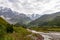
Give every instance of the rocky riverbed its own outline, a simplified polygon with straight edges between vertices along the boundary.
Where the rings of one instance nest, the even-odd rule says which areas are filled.
[[[39,32],[32,30],[26,29],[29,31],[33,33],[39,34],[44,37],[44,40],[60,40],[60,32],[48,32],[50,33]]]

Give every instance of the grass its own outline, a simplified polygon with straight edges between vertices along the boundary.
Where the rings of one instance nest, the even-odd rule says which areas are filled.
[[[32,27],[29,29],[34,30],[42,32],[51,32],[49,31],[56,32],[60,32],[60,27]]]
[[[26,36],[31,34],[31,32],[28,32],[25,28],[19,27],[14,27],[14,32],[12,33],[8,33],[4,35],[4,40],[29,40],[27,39],[31,40],[33,40],[29,37]]]
[[[25,30],[27,29],[21,26],[18,27],[14,25],[12,25],[7,22],[2,18],[0,16],[0,40],[33,40],[32,36],[33,36],[31,32],[30,32],[27,30]],[[31,34],[31,36],[30,37],[29,34],[30,36]]]
[[[5,21],[4,19],[0,17],[0,40],[33,40],[32,38],[27,35],[31,35],[31,32],[29,32],[28,30],[26,30],[27,29],[20,26],[20,27],[17,27],[17,26],[12,25]],[[12,29],[14,29],[12,30]],[[13,31],[11,32],[11,31]],[[12,32],[14,32],[12,33]],[[7,32],[8,31],[8,32]]]
[[[6,26],[8,26],[6,25],[10,23],[6,22],[6,20],[4,20],[4,19],[0,17],[0,24]]]

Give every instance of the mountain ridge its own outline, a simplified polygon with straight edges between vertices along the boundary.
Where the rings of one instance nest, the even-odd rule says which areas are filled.
[[[31,25],[37,25],[37,26],[45,22],[52,21],[55,17],[60,16],[60,12],[58,12],[51,14],[47,14],[43,15],[37,19],[29,23]]]
[[[10,23],[12,24],[16,24],[15,23],[20,21],[25,23],[25,20],[27,22],[31,20],[28,16],[23,13],[19,13],[15,11],[13,11],[9,8],[6,8],[0,7],[0,16],[3,16],[5,19],[6,20]],[[21,21],[22,18],[23,21]]]

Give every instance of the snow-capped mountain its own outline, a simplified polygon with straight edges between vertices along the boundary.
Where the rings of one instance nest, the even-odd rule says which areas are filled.
[[[42,15],[38,14],[28,14],[27,16],[31,18],[33,20],[34,20],[40,17]]]
[[[19,13],[15,11],[13,11],[9,8],[0,7],[0,16],[2,17],[10,23],[13,23],[11,24],[19,22],[22,23],[23,21],[23,23],[31,21],[31,19],[23,13]]]

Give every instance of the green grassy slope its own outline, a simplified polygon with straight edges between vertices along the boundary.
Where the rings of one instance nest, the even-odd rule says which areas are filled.
[[[0,25],[2,25],[7,26],[9,23],[5,21],[1,16],[0,19]]]
[[[49,21],[53,21],[52,20],[56,18],[54,17],[60,16],[60,12],[57,12],[53,14],[48,14],[44,15],[37,19],[31,22],[30,21],[30,25],[39,25],[43,23],[45,23]]]
[[[13,33],[9,33],[4,36],[4,40],[32,40],[31,37],[28,37],[29,34],[30,36],[31,32],[28,32],[25,28],[19,27],[14,27],[14,32]]]
[[[24,28],[20,26],[21,27],[18,27],[11,25],[2,18],[0,16],[0,40],[32,40],[34,39],[30,39],[32,38],[27,36],[31,34],[32,33],[28,31]],[[13,29],[13,33],[7,33],[6,30],[7,27],[11,27],[9,26],[13,27],[14,31]]]

